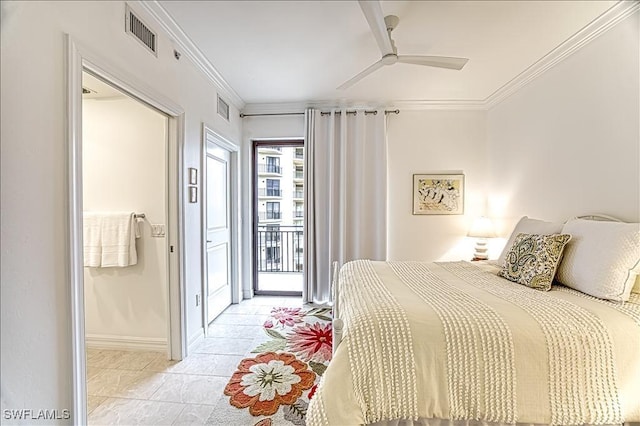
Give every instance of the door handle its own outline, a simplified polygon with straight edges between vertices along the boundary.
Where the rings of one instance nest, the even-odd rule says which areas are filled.
[[[207,243],[211,243],[213,241],[211,240],[206,240]]]

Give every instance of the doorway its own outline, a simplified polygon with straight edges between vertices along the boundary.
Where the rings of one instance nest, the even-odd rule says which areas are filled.
[[[165,199],[166,212],[165,235],[168,250],[166,294],[166,337],[162,339],[165,352],[159,356],[180,361],[186,354],[186,323],[183,293],[184,273],[184,242],[181,230],[183,221],[182,209],[183,183],[180,148],[184,137],[184,111],[177,105],[149,88],[137,89],[146,85],[141,81],[98,60],[92,52],[79,45],[67,34],[67,90],[68,184],[68,232],[69,261],[68,265],[70,278],[69,292],[71,301],[71,322],[73,378],[73,397],[72,418],[83,424],[87,421],[87,365],[85,333],[84,261],[83,256],[83,189],[82,87],[83,73],[87,72],[112,87],[166,116],[165,140],[166,172],[167,177]]]
[[[207,326],[233,302],[239,303],[238,269],[239,227],[237,211],[238,193],[238,146],[229,141],[205,125],[203,131],[203,200],[202,204],[203,230],[203,291],[205,324]]]
[[[254,186],[253,203],[254,218],[253,229],[253,273],[254,295],[282,295],[301,296],[303,283],[304,251],[304,140],[254,140],[253,145],[253,182]]]
[[[84,257],[84,306],[85,340],[87,348],[99,349],[168,351],[168,303],[167,190],[168,116],[133,98],[85,71],[82,80],[82,129],[83,147],[82,170],[83,194],[82,198]]]

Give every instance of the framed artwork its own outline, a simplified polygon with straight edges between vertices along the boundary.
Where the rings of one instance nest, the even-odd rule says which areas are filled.
[[[189,176],[188,174],[189,180],[189,184],[192,185],[197,185],[198,181],[197,180],[197,169],[195,168],[190,168],[188,169],[189,173]]]
[[[413,215],[452,215],[463,214],[464,208],[464,174],[413,174]]]

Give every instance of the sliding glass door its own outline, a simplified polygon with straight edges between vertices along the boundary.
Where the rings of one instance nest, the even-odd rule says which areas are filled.
[[[253,160],[254,205],[253,241],[254,263],[253,267],[254,287],[254,294],[301,295],[303,279],[304,237],[304,145],[302,140],[285,140],[271,141],[254,141]]]

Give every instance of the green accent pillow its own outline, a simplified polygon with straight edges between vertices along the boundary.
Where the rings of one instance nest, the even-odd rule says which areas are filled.
[[[498,275],[517,283],[542,291],[549,291],[551,286],[565,246],[572,237],[568,234],[560,234],[544,235],[519,233],[505,257],[505,261]]]

